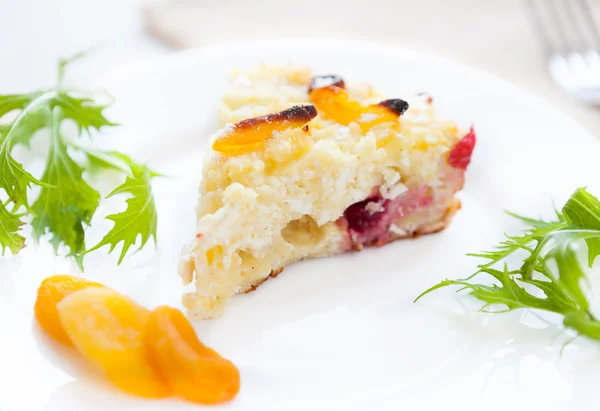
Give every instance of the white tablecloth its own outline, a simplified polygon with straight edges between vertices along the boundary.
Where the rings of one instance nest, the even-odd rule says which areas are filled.
[[[600,137],[600,111],[572,101],[554,85],[547,74],[545,61],[524,9],[527,0],[308,0],[291,1],[270,0],[166,0],[148,8],[146,15],[149,30],[179,49],[251,38],[307,37],[359,38],[379,41],[431,52],[496,74],[550,101]],[[591,0],[596,15],[600,21],[600,0]]]
[[[580,122],[596,135],[600,136],[600,111],[572,102],[550,81],[541,51],[523,9],[526,0],[300,0],[296,1],[264,0],[159,0],[148,3],[137,0],[0,0],[0,36],[3,40],[0,52],[0,93],[17,92],[48,85],[54,81],[56,59],[104,40],[103,49],[73,69],[71,75],[74,80],[96,76],[126,64],[169,53],[171,49],[148,34],[152,34],[177,49],[254,38],[307,37],[359,38],[385,42],[430,52],[495,73],[546,99]],[[600,17],[600,0],[592,0],[597,16]]]

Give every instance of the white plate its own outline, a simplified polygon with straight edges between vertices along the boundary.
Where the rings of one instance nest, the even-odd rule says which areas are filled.
[[[178,306],[182,288],[176,273],[177,252],[192,236],[202,146],[215,126],[215,107],[226,83],[225,69],[237,66],[248,67],[260,63],[296,62],[354,79],[367,80],[393,97],[420,90],[431,93],[441,114],[451,116],[467,127],[473,121],[480,137],[461,197],[464,205],[451,226],[442,233],[363,252],[296,264],[251,294],[236,297],[220,319],[195,324],[202,340],[233,361],[241,370],[242,388],[237,399],[221,408],[229,410],[419,410],[458,404],[464,409],[559,409],[596,410],[600,401],[600,345],[579,338],[559,356],[560,347],[567,339],[554,319],[522,311],[501,315],[476,313],[477,302],[444,289],[413,305],[413,299],[424,289],[446,277],[459,277],[471,272],[476,262],[463,254],[492,246],[505,232],[519,230],[519,225],[502,214],[505,208],[537,216],[549,210],[551,196],[560,204],[577,186],[592,185],[600,174],[600,147],[590,134],[548,104],[501,80],[475,70],[420,53],[365,43],[329,41],[276,41],[213,47],[181,53],[158,61],[133,67],[102,81],[117,98],[111,117],[125,125],[112,135],[112,142],[170,176],[155,183],[160,218],[158,247],[138,253],[116,269],[115,259],[98,252],[87,260],[85,276],[106,283],[148,305],[169,304]],[[120,393],[69,358],[68,354],[42,336],[31,320],[36,287],[43,277],[57,272],[78,273],[72,263],[54,255],[47,245],[31,245],[18,256],[0,260],[0,410],[185,410],[199,407],[179,400],[145,401]]]

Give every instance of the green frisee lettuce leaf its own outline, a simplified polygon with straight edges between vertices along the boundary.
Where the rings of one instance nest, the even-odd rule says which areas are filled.
[[[114,222],[114,226],[98,244],[89,250],[90,252],[109,244],[111,253],[119,242],[123,242],[122,250],[118,261],[121,263],[129,248],[135,244],[138,237],[142,238],[138,250],[142,248],[152,236],[156,243],[157,213],[151,185],[152,172],[147,167],[131,164],[131,175],[126,178],[125,182],[109,194],[107,198],[121,194],[127,194],[131,196],[126,200],[127,206],[125,211],[105,217]]]
[[[118,152],[104,152],[93,147],[81,145],[81,137],[95,131],[117,125],[105,118],[104,111],[107,106],[96,102],[94,95],[63,90],[61,86],[65,68],[73,61],[81,57],[82,52],[72,58],[60,61],[58,86],[52,89],[20,94],[0,95],[0,117],[15,114],[13,119],[0,123],[0,247],[3,255],[6,249],[16,255],[25,245],[25,240],[20,231],[24,216],[31,215],[33,236],[37,239],[46,234],[50,234],[50,242],[57,251],[62,245],[68,247],[69,253],[83,270],[83,255],[106,244],[111,244],[111,250],[122,240],[123,246],[119,264],[137,237],[141,238],[141,249],[151,236],[156,240],[156,225],[157,219],[150,179],[158,174]],[[129,193],[131,197],[127,201],[127,209],[123,212],[106,217],[115,222],[113,229],[108,232],[100,244],[86,251],[85,233],[101,201],[99,193],[84,179],[85,174],[103,172],[107,167],[116,170],[126,177],[125,183],[114,190],[108,197],[121,193]],[[38,179],[13,157],[13,150],[17,144],[29,148],[32,136],[43,128],[50,131],[50,143],[43,172]],[[77,127],[77,135],[66,138],[61,133],[61,123],[66,120],[72,121]],[[33,199],[30,189],[34,186],[40,186],[40,195]],[[72,153],[78,153],[86,159],[82,162],[73,157]]]
[[[508,236],[493,250],[469,255],[484,259],[474,274],[462,280],[445,280],[423,292],[415,301],[436,290],[449,286],[461,286],[460,290],[469,290],[470,294],[484,303],[481,310],[487,312],[490,306],[500,305],[506,308],[500,312],[522,309],[535,309],[547,311],[562,315],[564,326],[592,339],[600,340],[600,323],[589,310],[590,305],[583,288],[586,283],[586,273],[574,246],[578,242],[586,241],[588,266],[591,267],[595,259],[600,253],[600,201],[583,188],[579,188],[574,192],[561,211],[557,213],[557,220],[548,222],[508,213],[531,226],[520,236]],[[527,255],[518,266],[509,269],[505,259],[518,251],[525,251]],[[482,275],[490,276],[493,280],[492,285],[479,283],[474,280]],[[502,271],[493,267],[503,265]]]

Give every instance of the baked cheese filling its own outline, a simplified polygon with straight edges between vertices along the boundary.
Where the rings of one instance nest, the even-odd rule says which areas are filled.
[[[217,111],[222,129],[213,136],[204,159],[197,214],[196,237],[182,250],[179,272],[185,283],[195,281],[196,291],[184,295],[183,302],[192,317],[208,318],[220,315],[228,299],[236,294],[252,290],[271,276],[277,275],[286,265],[302,259],[330,256],[350,250],[360,250],[368,246],[381,246],[397,239],[435,232],[444,229],[461,205],[455,195],[463,186],[465,173],[475,144],[475,130],[463,130],[452,121],[435,118],[430,96],[416,96],[408,102],[398,99],[386,99],[367,84],[347,82],[338,76],[314,76],[309,69],[292,66],[276,67],[261,66],[251,72],[233,72],[230,85]]]

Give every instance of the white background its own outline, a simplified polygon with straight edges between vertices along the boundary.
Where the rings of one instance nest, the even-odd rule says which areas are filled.
[[[0,0],[0,93],[15,92],[50,84],[54,81],[56,59],[104,40],[102,51],[73,69],[71,79],[75,81],[118,69],[123,65],[165,54],[176,49],[259,38],[302,37],[354,38],[367,39],[426,51],[494,73],[542,97],[581,123],[596,135],[600,135],[600,111],[579,104],[571,100],[554,86],[547,73],[545,61],[526,14],[525,5],[532,1],[561,2],[557,0],[314,0],[291,1],[271,0],[102,0]],[[588,0],[595,12],[596,20],[600,20],[600,1]],[[165,42],[160,41],[145,33],[151,33]]]
[[[25,91],[32,88],[50,86],[55,80],[57,59],[102,42],[103,46],[96,55],[80,64],[76,69],[76,74],[90,76],[110,70],[114,70],[125,64],[167,53],[170,49],[160,42],[143,33],[141,7],[143,2],[132,0],[0,0],[0,94]]]
[[[168,54],[172,50],[144,33],[140,3],[132,0],[0,0],[0,93],[17,92],[50,85],[54,81],[56,59],[105,40],[103,50],[74,69],[76,76],[85,77],[98,75],[138,61]],[[567,102],[551,85],[545,76],[543,60],[538,54],[517,0],[478,1],[483,10],[470,9],[464,4],[473,4],[475,0],[438,1],[440,7],[448,7],[442,12],[431,7],[429,16],[419,7],[411,7],[408,1],[396,0],[398,24],[412,27],[401,37],[384,39],[405,46],[421,48],[494,71],[551,100],[591,128],[600,118],[598,113]],[[220,41],[220,32],[228,40],[247,38],[246,20],[234,18],[243,14],[243,10],[232,10],[230,21],[227,14],[220,15],[223,24],[213,24],[214,33],[206,37],[196,37],[190,28],[203,26],[206,22],[201,14],[195,14],[189,25],[178,17],[177,8],[168,8],[158,15],[170,16],[159,29],[155,14],[155,32],[167,33],[181,22],[177,45],[186,46]],[[555,378],[556,384],[544,386],[555,398],[564,396],[561,388],[567,391],[563,398],[575,397],[579,389],[581,400],[592,391],[588,387],[597,387],[597,374],[579,373],[579,385],[569,385],[559,378],[556,369],[552,368],[546,374],[547,380]],[[365,8],[364,20],[378,23],[381,11],[376,8]],[[525,382],[537,384],[536,378],[524,378]],[[291,8],[303,2],[289,1]],[[510,396],[499,396],[498,400],[508,400]],[[597,364],[595,356],[588,366]],[[494,13],[486,12],[486,7],[494,9]],[[587,360],[590,356],[585,352],[583,358]],[[412,5],[424,4],[413,0]],[[540,368],[536,365],[525,369]],[[522,126],[532,125],[521,122]],[[543,398],[551,398],[544,393]]]

